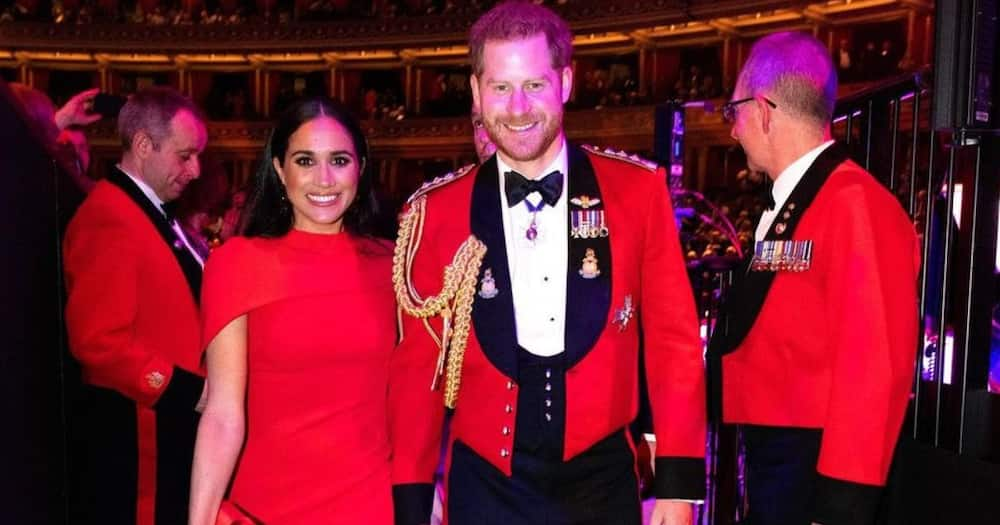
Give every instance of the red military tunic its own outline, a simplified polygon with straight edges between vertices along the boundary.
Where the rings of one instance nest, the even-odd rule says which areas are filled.
[[[722,352],[722,413],[724,422],[822,430],[817,472],[829,482],[823,482],[817,500],[821,506],[854,499],[871,501],[872,487],[884,486],[912,386],[918,331],[916,281],[919,269],[919,249],[913,225],[893,195],[834,146],[819,157],[809,172],[826,169],[829,176],[818,188],[812,203],[797,201],[793,192],[764,240],[778,239],[785,225],[795,221],[791,241],[812,241],[811,267],[805,271],[777,270],[769,287],[753,286],[726,308],[747,331],[743,337],[724,334],[726,327],[717,327],[709,353]],[[752,305],[762,299],[758,313]],[[811,177],[808,171],[800,186]]]
[[[197,415],[194,410],[204,386],[200,360],[197,290],[200,285],[200,268],[183,244],[177,244],[169,224],[127,176],[116,169],[107,179],[98,183],[70,223],[63,245],[68,298],[66,314],[70,351],[81,364],[83,380],[87,387],[81,399],[74,439],[86,449],[79,452],[79,482],[88,510],[74,516],[74,521],[112,522],[127,517],[142,525],[167,520],[167,515],[185,520],[186,504]],[[172,507],[157,510],[157,504]]]
[[[638,320],[642,321],[649,393],[657,439],[659,497],[699,498],[704,486],[705,412],[702,350],[694,304],[662,170],[654,171],[641,163],[570,146],[569,196],[576,196],[586,184],[598,185],[609,232],[609,253],[600,257],[603,271],[610,273],[610,297],[600,298],[575,295],[572,279],[567,294],[567,354],[564,462],[632,422],[638,409]],[[458,398],[450,429],[450,441],[459,440],[506,475],[510,476],[518,396],[513,315],[503,244],[496,166],[494,161],[432,189],[419,192],[411,202],[426,199],[419,246],[412,260],[410,285],[424,299],[442,289],[442,273],[461,243],[473,233],[489,247],[476,282],[482,283],[484,269],[491,268],[501,293],[494,299],[475,301]],[[390,436],[393,446],[393,482],[396,487],[397,512],[406,487],[431,483],[438,460],[443,412],[441,392],[429,390],[439,348],[421,320],[402,313],[402,339],[395,353],[390,389]],[[596,319],[580,319],[580,303],[603,300],[608,304]],[[629,300],[636,319],[623,325],[616,320]],[[585,184],[576,165],[592,166],[592,181]],[[576,273],[580,267],[571,239],[569,272]],[[437,335],[442,332],[439,316],[428,320]]]

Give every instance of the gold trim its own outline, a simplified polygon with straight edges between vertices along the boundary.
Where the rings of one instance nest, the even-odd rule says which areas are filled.
[[[439,352],[431,388],[437,390],[441,376],[445,375],[444,404],[449,408],[455,408],[461,380],[461,372],[470,329],[472,307],[478,274],[487,246],[471,234],[460,246],[453,257],[452,262],[444,268],[442,289],[438,294],[423,299],[412,282],[411,269],[421,240],[425,215],[426,196],[421,196],[410,203],[410,207],[401,217],[398,237],[393,258],[393,283],[397,301],[401,310],[410,316],[422,319],[428,331],[439,347]],[[428,319],[435,316],[442,316],[442,327],[440,338],[433,330]]]

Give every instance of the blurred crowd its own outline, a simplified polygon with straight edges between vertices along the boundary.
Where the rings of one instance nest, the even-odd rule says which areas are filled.
[[[103,23],[131,23],[157,25],[217,24],[237,24],[253,21],[285,23],[293,21],[327,21],[346,18],[391,17],[456,14],[475,14],[483,12],[494,4],[495,0],[5,0],[0,3],[0,21],[30,21],[72,24]],[[536,0],[536,4],[564,5],[568,0]]]
[[[865,39],[863,44],[844,38],[839,40],[836,49],[832,51],[832,58],[838,72],[838,76],[841,82],[851,82],[875,80],[894,75],[902,71],[913,67],[908,58],[903,55],[899,46],[891,39],[884,39],[877,43],[871,39]]]
[[[37,139],[57,163],[57,172],[61,181],[59,195],[60,224],[64,226],[83,198],[96,185],[96,176],[91,169],[91,154],[86,127],[106,117],[100,113],[94,102],[99,93],[98,89],[89,89],[74,95],[58,109],[45,93],[21,83],[8,83]],[[205,163],[200,177],[192,182],[177,203],[176,214],[188,237],[207,252],[235,234],[239,227],[240,215],[246,199],[245,188],[233,187],[229,177],[221,163]]]
[[[575,102],[572,107],[583,109],[601,109],[607,107],[616,107],[646,104],[650,102],[646,94],[645,90],[641,90],[637,79],[631,68],[625,67],[599,68],[585,72],[579,84]],[[613,73],[616,69],[623,73]]]
[[[736,183],[733,187],[718,189],[703,194],[685,189],[674,196],[681,233],[681,239],[686,259],[690,262],[705,258],[725,257],[730,258],[740,257],[750,249],[754,237],[753,226],[763,211],[764,201],[762,194],[766,186],[763,174],[743,169],[736,176]]]

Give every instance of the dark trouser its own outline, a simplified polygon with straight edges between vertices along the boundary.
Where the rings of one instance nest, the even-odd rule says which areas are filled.
[[[565,383],[562,356],[540,357],[519,350],[519,392],[511,478],[505,475],[460,441],[454,443],[448,481],[448,521],[453,525],[641,525],[641,514],[634,456],[624,427],[567,462],[562,461],[565,420]]]
[[[137,410],[134,402],[112,390],[84,385],[74,413],[71,438],[71,507],[70,522],[74,525],[131,525],[136,524],[139,480],[138,467],[139,446]],[[189,413],[174,414],[162,412],[156,413],[156,437],[157,453],[154,518],[156,525],[186,525],[194,442],[197,430],[198,414],[193,410]]]
[[[818,430],[781,427],[771,427],[743,425],[742,433],[746,449],[747,485],[749,501],[748,525],[809,525],[811,522],[817,476],[816,471],[822,433]]]

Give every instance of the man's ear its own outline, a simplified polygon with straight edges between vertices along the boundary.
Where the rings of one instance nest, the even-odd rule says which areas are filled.
[[[761,126],[763,133],[768,134],[772,123],[772,108],[764,98],[757,96],[754,102],[757,106],[761,119]]]
[[[574,75],[573,70],[570,66],[567,66],[562,69],[561,76],[562,98],[563,104],[566,104],[569,100],[571,96],[573,87],[573,79]]]
[[[136,156],[143,159],[149,156],[155,149],[151,138],[145,131],[141,130],[133,134],[132,145],[132,150]]]
[[[470,74],[470,86],[472,93],[474,105],[476,107],[481,108],[480,101],[479,84],[479,80],[475,74]]]

